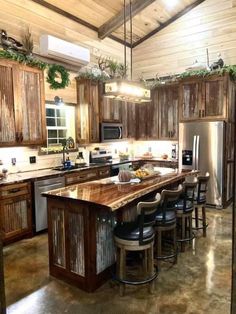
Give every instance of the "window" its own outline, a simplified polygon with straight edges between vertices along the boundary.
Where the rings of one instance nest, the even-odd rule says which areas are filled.
[[[63,141],[65,139],[71,136],[74,140],[75,138],[75,108],[72,106],[67,106],[65,105],[60,107],[53,104],[46,104],[46,113],[47,135],[47,146],[49,146],[60,145]]]

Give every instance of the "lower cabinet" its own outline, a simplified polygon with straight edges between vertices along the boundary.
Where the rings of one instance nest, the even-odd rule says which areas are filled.
[[[28,236],[32,236],[32,218],[31,195],[31,182],[21,183],[6,185],[0,187],[0,228],[3,238],[3,242],[6,244]]]
[[[85,182],[99,179],[109,177],[110,175],[110,166],[103,166],[98,168],[88,169],[82,170],[71,173],[65,175],[65,181],[67,186],[72,184],[81,183]]]

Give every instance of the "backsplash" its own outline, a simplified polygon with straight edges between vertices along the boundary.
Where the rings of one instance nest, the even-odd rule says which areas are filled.
[[[38,155],[38,149],[29,147],[11,147],[9,148],[0,148],[0,159],[3,163],[3,167],[7,169],[9,173],[23,172],[32,170],[43,169],[53,167],[61,165],[62,159],[62,153],[57,154],[43,155]],[[154,157],[160,157],[164,154],[167,154],[170,159],[171,157],[171,153],[172,145],[178,142],[162,141],[135,141],[133,142],[116,142],[109,144],[102,144],[100,143],[86,146],[86,150],[92,150],[96,147],[102,147],[108,150],[112,153],[113,158],[119,158],[119,152],[128,153],[130,157],[138,157],[142,156],[146,152],[151,152]],[[77,152],[70,152],[69,156],[71,161],[74,162],[77,156]],[[36,156],[36,163],[30,164],[29,157]],[[11,162],[12,158],[16,158],[16,165],[13,166]]]

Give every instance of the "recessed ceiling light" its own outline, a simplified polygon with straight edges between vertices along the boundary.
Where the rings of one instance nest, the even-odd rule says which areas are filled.
[[[165,4],[168,6],[166,7],[172,8],[178,4],[179,2],[179,0],[167,0],[169,1],[165,1]]]

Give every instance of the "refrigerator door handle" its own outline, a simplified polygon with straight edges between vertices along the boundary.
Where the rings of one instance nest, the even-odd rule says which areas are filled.
[[[200,135],[196,136],[196,170],[199,170],[199,146],[200,136],[198,136]]]
[[[196,136],[194,136],[193,139],[193,170],[196,170]]]

